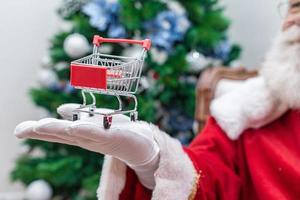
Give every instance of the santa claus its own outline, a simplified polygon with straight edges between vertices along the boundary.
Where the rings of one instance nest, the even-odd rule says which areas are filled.
[[[111,200],[122,199],[153,199],[157,200],[218,199],[300,199],[300,133],[300,4],[300,0],[290,0],[288,13],[283,26],[283,31],[279,34],[267,56],[259,76],[249,80],[235,90],[215,99],[211,105],[211,116],[202,133],[198,135],[188,147],[183,147],[177,140],[172,138],[153,125],[142,121],[132,122],[125,116],[121,115],[115,116],[111,129],[105,130],[100,124],[101,116],[94,116],[82,115],[80,120],[75,122],[71,121],[73,110],[79,106],[75,104],[62,105],[58,108],[58,112],[65,120],[49,118],[38,121],[29,121],[19,124],[15,130],[15,135],[20,138],[28,138],[74,145],[106,155],[103,167],[98,194],[99,199]]]

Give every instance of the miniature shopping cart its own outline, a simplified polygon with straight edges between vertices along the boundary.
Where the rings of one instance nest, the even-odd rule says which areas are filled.
[[[130,118],[132,121],[136,121],[138,116],[137,107],[137,97],[134,95],[137,91],[141,75],[143,65],[146,53],[151,47],[151,42],[149,39],[141,40],[117,39],[103,38],[97,35],[95,35],[93,41],[94,46],[92,54],[83,58],[71,62],[70,71],[70,81],[72,86],[78,89],[80,89],[83,97],[83,104],[73,112],[73,121],[80,119],[80,112],[84,112],[92,116],[96,114],[103,115],[103,125],[106,129],[110,128],[112,121],[112,115],[119,114],[125,114],[130,113]],[[102,54],[99,50],[102,43],[119,43],[138,44],[142,46],[142,50],[140,54],[135,57],[130,57]],[[119,109],[106,112],[102,112],[96,111],[96,100],[94,93],[114,96],[118,99],[119,105]],[[120,96],[125,96],[134,100],[134,108],[130,110],[124,110]],[[89,94],[92,98],[92,104],[87,104],[86,94]]]

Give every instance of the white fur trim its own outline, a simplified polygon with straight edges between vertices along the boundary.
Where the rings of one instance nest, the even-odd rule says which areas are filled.
[[[176,199],[187,200],[193,189],[195,182],[195,177],[197,177],[197,173],[192,162],[188,156],[184,151],[179,141],[171,137],[154,126],[152,126],[155,139],[159,146],[160,150],[160,157],[159,166],[154,175],[156,184],[153,190],[152,200],[172,200]],[[109,157],[105,159],[102,173],[100,185],[98,189],[98,198],[108,200],[117,200],[121,192],[125,185],[126,173],[126,168],[123,162],[114,158]]]
[[[215,91],[214,98],[216,98],[220,97],[229,92],[230,92],[239,87],[244,83],[244,81],[238,80],[225,79],[221,79],[216,86]]]
[[[152,200],[175,200],[173,199],[187,200],[193,189],[195,182],[195,178],[197,174],[192,162],[188,156],[184,151],[179,141],[171,137],[165,133],[161,131],[156,127],[154,127],[155,133],[155,138],[160,148],[160,161],[159,166],[155,174],[155,179],[156,185],[153,192]]]
[[[287,109],[287,107],[279,103],[279,101],[272,95],[270,90],[266,86],[265,81],[263,77],[257,77],[246,80],[247,81],[236,89],[220,97],[213,100],[210,107],[211,114],[216,120],[220,126],[231,140],[239,139],[238,138],[243,131],[249,128],[258,128],[270,122],[278,117],[284,113]]]
[[[126,167],[125,163],[116,158],[109,156],[105,155],[100,181],[100,185],[97,191],[97,196],[99,200],[117,200],[125,185],[126,175]]]

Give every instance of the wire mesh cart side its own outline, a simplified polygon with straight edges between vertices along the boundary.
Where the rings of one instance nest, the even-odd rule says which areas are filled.
[[[125,114],[130,113],[130,118],[132,121],[136,121],[138,117],[137,106],[138,103],[135,94],[138,88],[140,80],[145,57],[147,52],[151,46],[151,42],[149,39],[141,40],[119,39],[105,38],[95,35],[93,41],[93,53],[87,56],[71,62],[70,69],[70,79],[71,85],[77,89],[81,89],[83,100],[83,104],[73,112],[73,120],[79,120],[81,112],[88,113],[90,117],[96,114],[103,115],[103,125],[106,129],[110,128],[112,121],[112,116],[116,114]],[[100,53],[100,48],[102,43],[124,43],[141,45],[142,49],[140,54],[133,57],[129,57],[105,54]],[[96,111],[96,99],[94,94],[101,94],[114,96],[118,99],[119,106],[117,110],[102,112]],[[124,110],[120,95],[134,99],[134,108],[129,110]],[[90,95],[92,98],[92,103],[87,105],[87,100],[86,95]]]

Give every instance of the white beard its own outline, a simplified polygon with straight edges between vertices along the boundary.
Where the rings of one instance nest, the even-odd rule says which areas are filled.
[[[265,78],[267,86],[271,89],[273,95],[290,108],[300,109],[300,42],[293,42],[300,39],[300,27],[296,26],[293,26],[286,31],[278,35],[275,40],[271,48],[266,57],[266,59],[260,72],[261,75]]]

